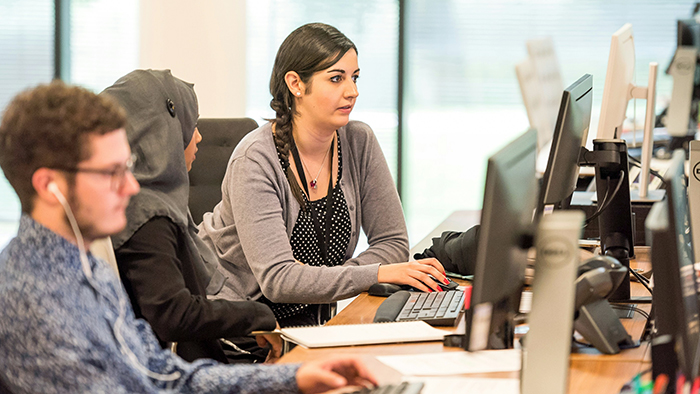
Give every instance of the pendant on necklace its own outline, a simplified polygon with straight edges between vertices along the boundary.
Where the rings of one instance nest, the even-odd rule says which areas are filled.
[[[318,188],[317,187],[317,183],[316,179],[310,181],[310,186],[314,189]]]

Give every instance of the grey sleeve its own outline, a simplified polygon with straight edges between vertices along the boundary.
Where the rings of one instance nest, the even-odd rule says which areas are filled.
[[[232,161],[226,183],[230,196],[231,208],[241,245],[248,264],[266,298],[276,303],[327,303],[359,294],[377,281],[378,265],[356,266],[318,267],[299,264],[294,259],[285,224],[283,206],[296,206],[283,198],[294,198],[280,190],[286,186],[286,180],[277,178],[272,166],[279,164],[258,154],[251,153]]]
[[[361,214],[362,226],[368,238],[369,248],[355,258],[346,261],[345,265],[385,264],[407,262],[409,257],[409,244],[407,230],[400,200],[396,189],[395,184],[380,146],[374,134],[366,124],[359,122],[352,122],[353,129],[349,130],[347,134],[366,136],[362,141],[362,149],[354,152],[357,168],[357,180],[360,200],[358,204]]]

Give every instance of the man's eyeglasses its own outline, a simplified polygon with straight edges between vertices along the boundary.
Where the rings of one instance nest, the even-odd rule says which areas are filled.
[[[122,189],[126,182],[126,174],[132,172],[136,159],[136,155],[131,155],[124,165],[119,166],[113,169],[105,169],[83,168],[79,167],[71,168],[54,167],[54,169],[70,173],[89,173],[110,176],[111,188],[114,192]]]

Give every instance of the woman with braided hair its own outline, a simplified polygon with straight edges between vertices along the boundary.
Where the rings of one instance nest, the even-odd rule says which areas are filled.
[[[229,278],[222,294],[232,299],[260,301],[270,306],[281,326],[317,324],[318,305],[357,295],[378,282],[408,284],[425,291],[442,291],[430,276],[447,282],[443,268],[435,258],[408,263],[408,236],[400,202],[384,156],[369,125],[348,119],[358,96],[357,81],[359,74],[357,48],[348,38],[332,26],[315,23],[302,26],[290,34],[279,48],[270,80],[271,105],[277,116],[245,137],[232,154],[222,186],[222,200],[199,226],[199,236],[217,252],[221,271]],[[369,248],[353,259],[360,227],[367,233]]]

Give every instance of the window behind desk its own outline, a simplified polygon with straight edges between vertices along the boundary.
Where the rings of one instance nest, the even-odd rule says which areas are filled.
[[[406,65],[405,112],[403,158],[403,199],[412,243],[416,243],[455,209],[480,209],[487,157],[527,128],[528,123],[515,72],[515,64],[526,58],[525,40],[551,35],[560,65],[564,86],[568,86],[584,74],[592,74],[594,95],[590,135],[595,136],[612,34],[626,22],[633,23],[635,35],[637,84],[646,85],[649,62],[656,61],[664,71],[675,49],[676,41],[676,19],[689,17],[694,1],[660,1],[644,0],[530,1],[508,0],[481,1],[439,0],[406,0]],[[671,91],[671,79],[660,70],[657,84],[657,111],[663,109]],[[636,104],[639,129],[643,126],[644,100]],[[635,104],[629,104],[628,115],[633,116]]]
[[[0,0],[0,116],[11,99],[21,91],[38,84],[50,82],[57,73],[67,82],[80,85],[97,92],[112,84],[117,78],[138,67],[139,38],[138,0],[64,0],[59,2],[52,0]],[[20,213],[20,205],[13,189],[0,173],[0,250],[16,234]],[[57,41],[55,36],[56,16],[55,4],[61,4],[63,29]],[[62,59],[60,71],[56,71],[54,57],[56,45],[62,49]]]
[[[360,96],[351,115],[352,119],[360,120],[370,125],[376,134],[393,175],[396,179],[397,159],[397,110],[398,50],[398,0],[357,0],[342,2],[322,0],[248,0],[246,4],[247,20],[247,51],[246,55],[247,107],[246,114],[262,124],[264,118],[274,118],[274,114],[269,105],[271,98],[269,91],[270,76],[276,53],[280,45],[289,33],[305,23],[320,22],[332,25],[337,28],[354,42],[358,49],[361,72],[358,84]]]

